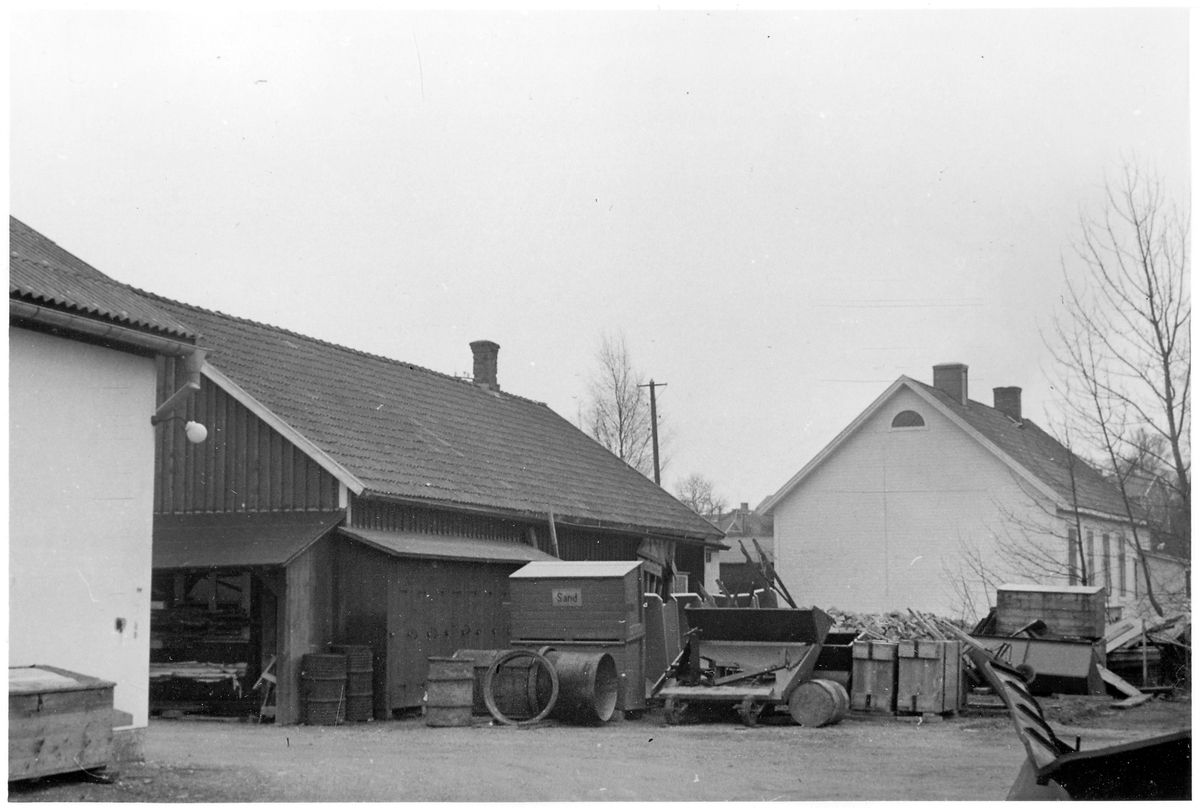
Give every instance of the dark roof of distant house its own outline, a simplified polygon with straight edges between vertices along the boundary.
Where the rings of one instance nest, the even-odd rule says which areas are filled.
[[[318,340],[286,330],[148,295],[154,305],[189,323],[200,335],[199,346],[208,350],[208,363],[360,481],[366,494],[439,505],[464,506],[489,512],[544,518],[550,510],[563,522],[711,542],[719,541],[722,533],[543,404],[412,365]]]
[[[155,333],[177,339],[191,339],[193,335],[188,327],[156,306],[131,288],[115,281],[10,215],[10,298],[91,319],[112,322],[132,329]]]
[[[911,380],[937,399],[1016,462],[1050,488],[1067,503],[1078,502],[1079,508],[1120,516],[1124,515],[1125,509],[1119,490],[1091,466],[1076,456],[1054,437],[1044,431],[1032,420],[1025,418],[1018,422],[994,408],[970,399],[964,406],[944,392],[928,384]]]
[[[969,399],[965,406],[938,388],[902,375],[845,429],[782,487],[758,506],[758,513],[769,515],[784,498],[859,429],[862,424],[902,387],[906,387],[941,410],[954,422],[992,450],[1029,484],[1055,499],[1060,507],[1080,509],[1116,519],[1126,519],[1125,507],[1118,488],[1103,477],[1097,470],[1074,454],[1030,419],[1014,420],[995,408]],[[1135,507],[1134,516],[1141,519],[1141,511]]]
[[[769,538],[773,537],[774,533],[773,527],[774,517],[769,515],[761,515],[754,511],[739,509],[735,509],[720,516],[717,520],[716,525],[725,532],[727,538],[731,539],[740,537]]]

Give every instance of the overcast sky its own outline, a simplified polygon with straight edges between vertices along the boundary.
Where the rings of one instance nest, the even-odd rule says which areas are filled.
[[[1026,414],[1044,424],[1053,401],[1041,335],[1060,305],[1061,270],[1082,211],[1097,209],[1104,181],[1131,158],[1158,171],[1181,202],[1189,189],[1187,10],[507,13],[288,12],[234,15],[103,12],[14,13],[11,19],[10,202],[12,214],[115,279],[172,298],[452,374],[470,373],[472,339],[498,341],[500,386],[578,421],[602,332],[623,334],[637,367],[661,383],[659,415],[672,436],[664,485],[701,472],[731,504],[770,496],[901,374],[930,382],[932,364],[968,363],[972,398],[990,404],[992,386],[1022,386]]]

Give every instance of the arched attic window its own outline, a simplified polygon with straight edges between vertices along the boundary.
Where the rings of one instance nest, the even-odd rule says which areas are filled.
[[[924,427],[925,423],[923,417],[917,412],[910,410],[906,410],[898,413],[893,419],[891,425],[892,428],[907,428]]]

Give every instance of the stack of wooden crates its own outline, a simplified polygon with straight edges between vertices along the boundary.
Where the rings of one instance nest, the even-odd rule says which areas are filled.
[[[961,659],[962,647],[959,641],[906,639],[894,642],[872,641],[857,641],[852,645],[853,667],[851,681],[851,710],[905,715],[944,714],[957,712],[964,703],[965,692]]]

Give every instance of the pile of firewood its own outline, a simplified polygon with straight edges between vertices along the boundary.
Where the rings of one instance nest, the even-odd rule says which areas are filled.
[[[834,618],[835,623],[831,631],[864,634],[866,639],[894,641],[902,639],[951,639],[940,622],[947,622],[966,628],[957,621],[936,618],[931,614],[923,614],[910,609],[905,612],[894,611],[883,614],[867,614],[844,611],[831,607],[823,610]]]

